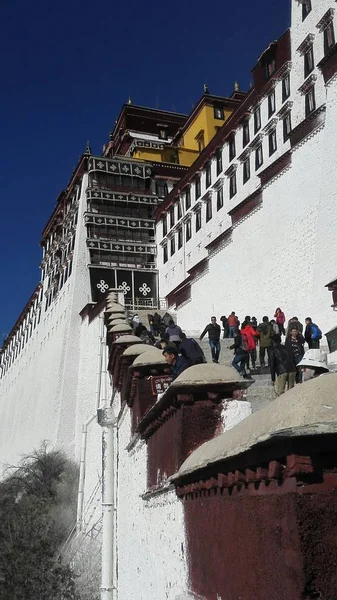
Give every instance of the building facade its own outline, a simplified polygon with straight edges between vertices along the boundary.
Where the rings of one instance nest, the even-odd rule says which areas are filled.
[[[327,0],[322,2],[292,2],[292,27],[276,42],[272,42],[261,55],[252,73],[254,85],[239,107],[229,118],[182,179],[157,210],[158,267],[160,274],[160,295],[168,299],[168,306],[176,308],[179,321],[187,330],[199,330],[212,314],[228,314],[233,310],[240,314],[273,315],[275,308],[281,305],[289,319],[294,313],[303,319],[309,315],[327,331],[334,323],[325,286],[335,274],[337,247],[332,241],[334,225],[330,217],[336,207],[336,194],[333,188],[332,161],[336,160],[337,146],[331,135],[335,111],[335,44],[336,12],[333,2]]]

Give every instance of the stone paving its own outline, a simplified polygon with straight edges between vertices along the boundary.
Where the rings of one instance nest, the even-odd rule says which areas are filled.
[[[266,368],[264,373],[257,372],[253,372],[252,375],[254,382],[248,389],[247,394],[247,398],[252,404],[253,413],[268,405],[276,396],[274,389],[271,383],[271,379],[270,374]],[[234,355],[232,350],[228,348],[234,341],[230,339],[225,339],[221,341],[221,345],[220,364],[230,366]],[[201,342],[196,338],[200,344],[205,354],[207,361],[211,363],[211,354],[208,339],[203,339]]]

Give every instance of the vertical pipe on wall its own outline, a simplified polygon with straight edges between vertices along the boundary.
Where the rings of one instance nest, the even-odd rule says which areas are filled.
[[[113,408],[109,406],[98,409],[98,422],[102,429],[102,555],[101,578],[101,600],[113,600],[114,586],[114,517],[114,421],[115,423]]]

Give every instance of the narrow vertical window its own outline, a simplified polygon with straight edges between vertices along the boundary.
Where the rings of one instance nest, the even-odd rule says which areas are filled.
[[[234,173],[230,176],[229,183],[229,193],[231,199],[237,192],[236,173]]]
[[[262,144],[261,144],[256,148],[255,155],[255,170],[259,169],[262,166],[263,162],[263,151]]]
[[[269,156],[271,156],[277,149],[277,144],[276,129],[274,129],[269,135]]]
[[[217,190],[217,210],[219,211],[223,206],[224,201],[223,200],[223,187],[222,187]]]
[[[249,157],[244,161],[243,166],[243,183],[245,184],[250,178],[250,157]]]

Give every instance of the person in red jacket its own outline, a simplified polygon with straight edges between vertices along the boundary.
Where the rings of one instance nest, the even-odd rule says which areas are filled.
[[[230,338],[234,338],[234,334],[236,329],[239,325],[239,321],[234,311],[229,315],[227,322],[229,332],[228,334]]]
[[[256,346],[259,335],[259,332],[255,330],[250,322],[245,320],[242,324],[241,331],[241,335],[244,340],[245,345],[247,352],[247,360],[246,364],[248,371],[250,368],[250,359],[252,364],[252,368],[255,369],[256,361]]]
[[[276,320],[276,322],[278,326],[280,335],[286,335],[285,329],[284,326],[285,320],[286,320],[284,312],[278,307],[275,312],[274,316]]]

